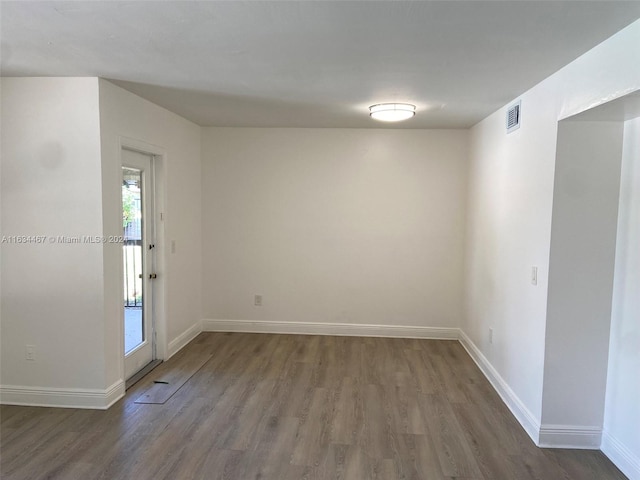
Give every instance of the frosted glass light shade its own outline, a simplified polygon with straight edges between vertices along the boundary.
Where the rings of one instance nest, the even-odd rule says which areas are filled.
[[[410,104],[396,103],[385,103],[383,104],[377,104],[369,107],[370,111],[370,116],[376,120],[388,122],[395,122],[408,119],[414,116],[416,107]]]

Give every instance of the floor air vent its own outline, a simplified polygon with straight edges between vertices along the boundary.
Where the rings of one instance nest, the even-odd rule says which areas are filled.
[[[507,111],[506,122],[507,133],[509,133],[519,128],[520,128],[521,108],[521,101],[518,102],[510,106]]]

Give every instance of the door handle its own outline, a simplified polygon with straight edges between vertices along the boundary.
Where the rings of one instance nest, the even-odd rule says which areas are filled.
[[[157,274],[155,273],[151,273],[153,274],[149,274],[149,279],[155,279],[157,278]]]

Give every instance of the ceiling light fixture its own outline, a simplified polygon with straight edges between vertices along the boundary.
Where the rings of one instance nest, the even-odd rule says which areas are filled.
[[[371,117],[379,121],[394,122],[405,120],[414,116],[416,108],[414,105],[401,103],[383,103],[370,106],[369,108]]]

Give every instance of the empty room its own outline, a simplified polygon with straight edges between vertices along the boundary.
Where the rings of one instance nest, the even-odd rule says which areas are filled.
[[[5,479],[401,480],[640,480],[640,1],[10,1],[0,0],[0,478]]]

